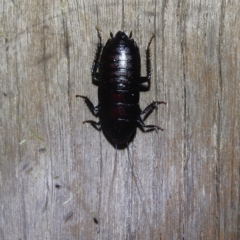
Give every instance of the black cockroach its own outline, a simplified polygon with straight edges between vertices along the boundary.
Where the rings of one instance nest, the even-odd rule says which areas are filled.
[[[94,116],[99,118],[99,123],[92,120],[85,121],[82,123],[90,123],[96,130],[102,130],[107,139],[117,148],[125,148],[133,138],[138,127],[144,132],[156,130],[164,130],[156,125],[145,125],[144,121],[157,106],[159,104],[167,104],[163,101],[154,101],[142,111],[139,106],[139,95],[140,91],[148,91],[150,88],[151,70],[150,51],[150,45],[154,36],[152,36],[148,44],[146,52],[146,66],[147,76],[143,77],[141,75],[141,63],[139,49],[136,43],[132,38],[132,31],[128,37],[123,31],[118,31],[115,37],[110,32],[110,38],[104,47],[103,46],[101,36],[99,31],[97,28],[99,42],[91,71],[92,73],[92,83],[98,86],[98,96],[99,104],[95,107],[88,97],[80,95],[75,96],[83,98],[86,104]]]

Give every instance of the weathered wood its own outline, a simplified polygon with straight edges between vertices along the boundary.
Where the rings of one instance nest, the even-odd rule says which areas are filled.
[[[239,1],[200,0],[186,1],[105,1],[21,1],[2,1],[0,8],[1,83],[0,102],[1,131],[0,146],[0,202],[1,206],[0,239],[176,239],[240,239],[240,124],[239,120],[240,68],[240,5]],[[116,160],[115,150],[102,135],[90,126],[81,124],[83,120],[94,119],[81,99],[74,98],[76,94],[88,95],[97,105],[97,87],[91,84],[90,70],[97,43],[96,25],[101,29],[104,41],[108,39],[110,30],[114,33],[121,29],[127,32],[133,31],[133,37],[138,43],[143,56],[150,37],[154,32],[156,36],[151,47],[153,66],[151,91],[141,94],[141,104],[142,109],[153,100],[166,100],[168,105],[159,107],[145,122],[163,126],[164,132],[143,133],[139,131],[129,147],[134,174],[129,165],[127,150],[118,151]],[[142,74],[147,71],[142,57]]]

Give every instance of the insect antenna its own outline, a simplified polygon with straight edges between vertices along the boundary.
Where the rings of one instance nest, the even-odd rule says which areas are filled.
[[[129,148],[129,144],[127,144],[128,160],[130,167],[130,168],[132,175],[133,178],[136,186],[137,191],[139,195],[139,196],[142,206],[145,217],[146,217],[149,228],[150,232],[151,231],[151,227],[148,216],[147,217],[147,212],[144,202],[144,194],[143,190],[142,193],[140,189],[141,188],[142,189],[141,183],[142,182],[138,181],[138,177],[134,170],[131,159],[131,156]],[[138,186],[140,185],[140,187]]]

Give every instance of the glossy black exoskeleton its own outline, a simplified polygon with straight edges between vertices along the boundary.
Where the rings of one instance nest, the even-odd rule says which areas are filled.
[[[110,33],[110,38],[103,48],[100,32],[97,29],[99,41],[94,61],[92,67],[92,83],[98,86],[98,95],[99,103],[95,108],[91,101],[86,96],[76,95],[84,99],[86,104],[94,116],[99,118],[99,123],[91,120],[84,121],[83,123],[90,123],[96,130],[103,130],[104,134],[111,143],[118,148],[126,147],[129,142],[131,141],[135,134],[137,126],[143,131],[146,132],[161,129],[160,127],[153,125],[145,125],[143,122],[150,113],[156,108],[158,104],[167,104],[163,101],[155,101],[148,106],[142,111],[139,106],[139,92],[149,90],[150,86],[151,73],[150,46],[152,40],[154,36],[151,37],[146,52],[146,64],[147,76],[143,77],[141,75],[141,66],[139,49],[135,41],[131,38],[132,34],[131,32],[129,37],[122,31],[118,31],[114,38],[113,33]]]

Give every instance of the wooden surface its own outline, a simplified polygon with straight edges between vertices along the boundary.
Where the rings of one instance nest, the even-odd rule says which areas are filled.
[[[56,0],[52,1],[22,0],[16,1],[2,0],[0,4],[0,79],[1,83],[0,96],[0,239],[9,240],[61,239],[65,240],[78,239],[210,239],[240,239],[240,109],[240,1],[215,0],[111,1]],[[141,75],[145,75],[144,53],[151,34],[157,35],[151,47],[153,75],[150,91],[141,94],[140,104],[142,109],[154,100],[166,100],[168,105],[160,107],[145,121],[165,128],[164,132],[143,133],[138,130],[135,139],[129,146],[134,175],[129,165],[127,150],[118,151],[116,160],[115,150],[102,135],[89,125],[83,125],[82,121],[89,119],[95,120],[81,99],[75,98],[76,94],[87,95],[97,105],[97,87],[91,84],[90,70],[97,43],[96,25],[101,29],[104,42],[108,39],[110,30],[115,34],[118,30],[131,31],[141,50],[143,67]]]

